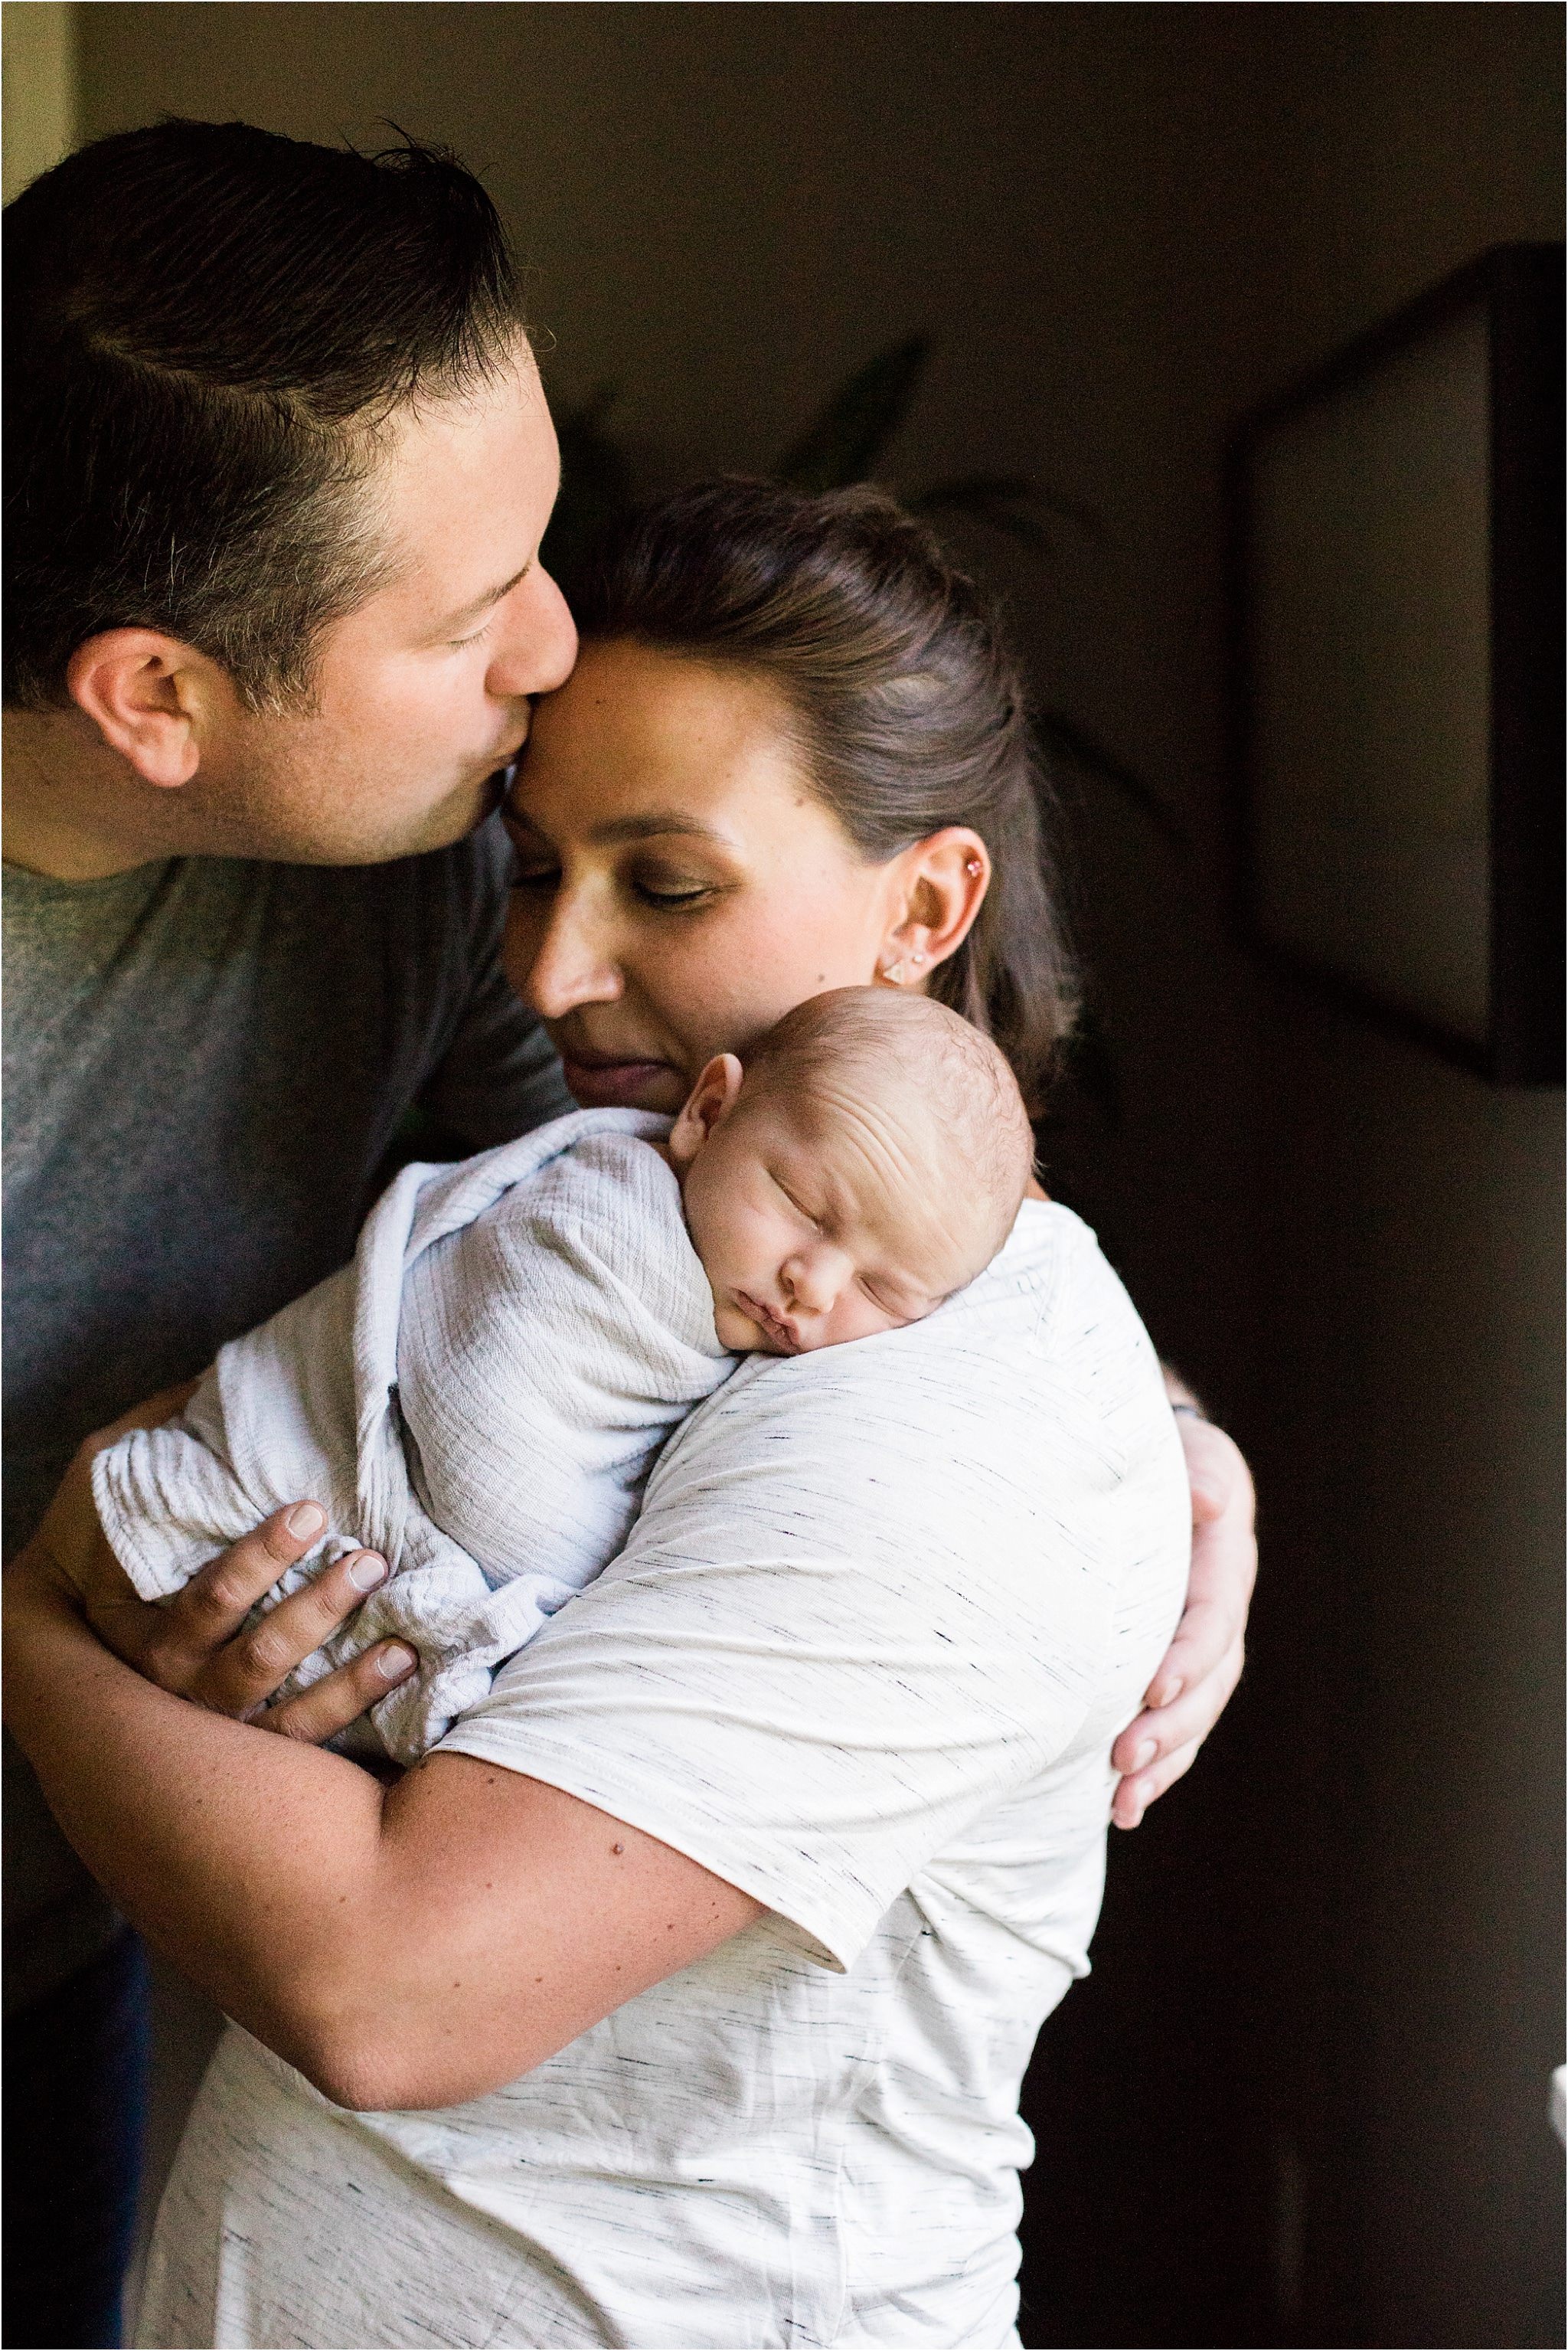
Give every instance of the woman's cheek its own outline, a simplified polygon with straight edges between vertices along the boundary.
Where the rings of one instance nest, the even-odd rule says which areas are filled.
[[[808,903],[761,912],[754,900],[703,941],[700,961],[690,966],[687,996],[707,1031],[717,1040],[711,1049],[739,1050],[802,1002],[830,987],[868,983],[874,975],[856,951],[857,925],[846,910],[841,919]]]

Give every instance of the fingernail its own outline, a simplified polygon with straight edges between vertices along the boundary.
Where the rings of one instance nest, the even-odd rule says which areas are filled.
[[[378,1658],[378,1669],[383,1677],[389,1680],[401,1678],[418,1663],[417,1653],[411,1647],[399,1641],[387,1645]]]
[[[1158,1751],[1157,1742],[1153,1740],[1145,1740],[1135,1750],[1133,1764],[1134,1771],[1141,1771],[1154,1761]]]
[[[296,1505],[288,1513],[284,1522],[287,1531],[293,1537],[302,1540],[315,1536],[324,1527],[326,1515],[320,1506],[308,1500]]]
[[[366,1553],[357,1558],[349,1571],[349,1580],[356,1590],[368,1593],[384,1581],[388,1573],[387,1562],[374,1553]]]
[[[1178,1678],[1160,1685],[1156,1692],[1151,1692],[1149,1703],[1157,1709],[1174,1703],[1180,1695],[1185,1684]]]

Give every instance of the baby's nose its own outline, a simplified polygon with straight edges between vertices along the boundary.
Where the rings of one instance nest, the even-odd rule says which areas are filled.
[[[821,1314],[830,1311],[841,1294],[849,1262],[839,1250],[822,1249],[800,1253],[789,1259],[782,1269],[784,1281],[793,1302],[803,1311]]]

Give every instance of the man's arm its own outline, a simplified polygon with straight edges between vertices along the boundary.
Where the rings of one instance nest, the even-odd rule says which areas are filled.
[[[464,1756],[434,1756],[387,1790],[346,1759],[210,1711],[155,1687],[101,1646],[47,1555],[34,1552],[7,1574],[8,1714],[68,1836],[126,1914],[228,2011],[340,2104],[359,2109],[451,2105],[497,2087],[535,2066],[632,1996],[704,1956],[761,1915],[759,1904],[669,1847],[548,1786]]]
[[[1208,1421],[1192,1391],[1166,1366],[1165,1377],[1185,1449],[1193,1500],[1193,1549],[1186,1603],[1177,1632],[1146,1693],[1145,1708],[1118,1738],[1112,1759],[1122,1777],[1112,1816],[1124,1830],[1137,1827],[1147,1807],[1187,1771],[1234,1693],[1243,1667],[1245,1630],[1257,1569],[1254,1489],[1246,1462],[1231,1437]]]

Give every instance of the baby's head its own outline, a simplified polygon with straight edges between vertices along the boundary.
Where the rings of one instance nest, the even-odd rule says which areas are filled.
[[[757,1043],[744,1067],[733,1053],[716,1057],[705,1069],[677,1118],[667,1146],[682,1183],[687,1226],[714,1291],[717,1335],[732,1350],[797,1353],[917,1321],[981,1272],[1009,1234],[1030,1175],[1033,1139],[1019,1089],[1000,1051],[980,1031],[936,1000],[888,988],[850,987],[803,1002]]]

